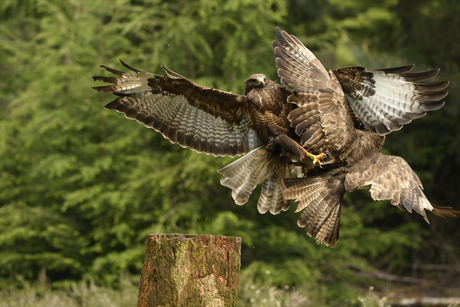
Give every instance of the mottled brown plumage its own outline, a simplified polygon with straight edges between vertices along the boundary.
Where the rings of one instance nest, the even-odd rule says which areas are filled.
[[[245,96],[201,86],[164,67],[167,77],[139,70],[121,62],[130,72],[124,72],[101,66],[117,77],[92,77],[96,81],[102,81],[114,84],[92,88],[100,92],[113,92],[118,98],[106,105],[104,108],[124,113],[127,118],[136,120],[144,125],[157,131],[172,142],[196,151],[219,156],[249,154],[240,161],[229,165],[219,170],[222,175],[222,184],[232,189],[235,200],[239,205],[245,203],[257,184],[262,183],[262,191],[259,200],[259,211],[264,212],[269,211],[278,212],[290,202],[284,199],[282,181],[286,176],[286,169],[290,160],[302,160],[305,156],[306,151],[298,142],[298,137],[290,126],[288,115],[296,106],[287,103],[287,97],[292,94],[288,88],[270,80],[263,74],[254,74],[245,81]],[[248,164],[255,170],[246,174],[250,177],[241,177],[246,173],[235,172],[240,166]]]
[[[218,170],[222,175],[221,184],[230,188],[235,202],[239,205],[246,203],[257,185],[262,184],[258,205],[259,212],[276,214],[289,208],[290,199],[299,200],[297,211],[302,211],[298,224],[302,227],[308,227],[308,233],[316,238],[317,242],[333,246],[338,239],[342,198],[346,190],[353,191],[365,185],[371,185],[370,194],[375,199],[390,199],[392,204],[410,211],[414,210],[426,218],[425,209],[441,216],[455,216],[458,212],[445,207],[435,207],[423,195],[421,181],[402,158],[382,155],[379,151],[384,141],[384,135],[431,111],[442,108],[448,82],[422,82],[435,76],[439,70],[416,73],[408,73],[412,66],[375,70],[370,70],[360,67],[347,67],[328,72],[319,61],[297,38],[277,29],[278,42],[273,44],[278,72],[283,85],[269,80],[262,74],[255,74],[245,80],[245,96],[201,86],[166,68],[166,77],[142,71],[121,63],[132,72],[124,72],[101,66],[116,77],[93,77],[95,81],[104,81],[112,84],[93,88],[101,92],[111,92],[118,97],[106,106],[159,132],[172,142],[199,152],[221,156],[245,155]],[[319,155],[327,152],[321,167],[314,167],[308,157],[311,153]],[[294,94],[288,88],[295,88]],[[295,174],[301,178],[292,178]]]
[[[296,211],[302,211],[298,223],[300,227],[308,226],[308,234],[316,238],[317,242],[332,246],[338,241],[341,205],[345,191],[353,191],[367,185],[371,185],[370,193],[373,199],[378,200],[389,199],[393,205],[410,212],[415,211],[420,214],[427,220],[425,209],[441,216],[455,216],[458,212],[446,207],[438,207],[431,204],[423,193],[420,180],[403,158],[384,155],[379,152],[384,140],[384,135],[400,128],[411,121],[443,106],[443,102],[438,102],[448,94],[444,90],[449,82],[420,82],[435,76],[439,70],[411,74],[407,73],[413,66],[370,71],[360,67],[350,67],[328,72],[319,61],[296,37],[278,29],[276,31],[278,40],[273,45],[279,75],[283,84],[295,89],[295,94],[288,97],[288,102],[298,106],[287,116],[300,139],[300,143],[307,151],[315,153],[328,152],[328,156],[323,162],[322,168],[315,168],[306,172],[303,178],[285,179],[284,196],[288,199],[296,199],[299,203]]]

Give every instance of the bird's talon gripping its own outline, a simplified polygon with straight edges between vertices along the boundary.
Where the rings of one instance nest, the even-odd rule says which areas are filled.
[[[307,156],[313,160],[313,162],[312,160],[313,165],[320,165],[322,164],[321,161],[323,159],[327,156],[326,153],[321,153],[317,155],[312,154],[307,152]]]

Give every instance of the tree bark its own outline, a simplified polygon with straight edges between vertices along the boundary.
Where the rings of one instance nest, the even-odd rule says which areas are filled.
[[[237,302],[241,249],[241,238],[207,235],[157,234],[148,236],[144,265],[141,276],[139,294],[137,307],[147,307],[206,306],[219,307],[236,306]]]

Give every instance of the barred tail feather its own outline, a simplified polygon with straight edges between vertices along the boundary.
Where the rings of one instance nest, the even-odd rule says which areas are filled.
[[[261,194],[259,198],[257,207],[260,214],[265,214],[268,210],[272,214],[276,215],[281,211],[285,211],[289,209],[290,205],[290,200],[285,200],[283,193],[284,189],[283,179],[290,174],[286,174],[286,167],[283,173],[282,164],[279,170],[275,171],[273,175],[263,181]]]
[[[307,234],[315,238],[318,244],[322,243],[328,246],[333,246],[339,238],[341,204],[345,190],[344,186],[345,174],[341,167],[318,176],[311,176],[306,178],[290,179],[285,179],[284,182],[286,189],[284,192],[284,196],[289,199],[296,199],[299,203],[296,212],[303,211],[298,221],[298,227],[308,227]]]
[[[244,156],[221,168],[218,171],[222,176],[220,183],[232,190],[232,197],[237,205],[244,205],[248,200],[253,191],[256,187],[260,180],[259,178],[264,162],[267,163],[263,148],[256,148]]]
[[[217,171],[222,175],[220,182],[222,185],[232,189],[232,196],[236,204],[241,205],[245,204],[258,184],[262,182],[262,189],[258,204],[258,211],[263,214],[269,211],[273,214],[277,214],[282,210],[288,210],[290,201],[284,198],[283,193],[284,187],[282,183],[283,179],[287,176],[287,161],[282,157],[274,157],[263,147],[259,147],[240,158],[221,168]]]

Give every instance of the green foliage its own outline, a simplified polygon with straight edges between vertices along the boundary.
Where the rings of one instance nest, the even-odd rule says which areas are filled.
[[[258,214],[256,209],[257,191],[243,208],[233,204],[229,190],[219,185],[217,169],[232,160],[204,155],[172,145],[158,134],[103,108],[112,97],[91,91],[91,76],[101,74],[100,63],[120,69],[119,58],[140,69],[161,73],[160,64],[170,68],[203,85],[243,93],[243,80],[251,73],[262,72],[276,79],[271,43],[276,25],[293,33],[315,52],[328,68],[346,65],[395,66],[415,61],[422,70],[439,64],[444,79],[458,80],[458,42],[459,6],[454,0],[420,1],[310,1],[292,0],[273,1],[221,0],[167,1],[159,0],[102,2],[41,0],[37,1],[4,1],[0,6],[0,49],[2,81],[0,85],[0,253],[0,278],[4,284],[18,281],[16,275],[32,281],[44,268],[53,282],[85,279],[111,285],[119,284],[119,275],[125,272],[140,273],[146,236],[150,233],[205,233],[243,237],[243,272],[255,286],[262,284],[276,297],[279,289],[297,287],[320,289],[319,294],[307,297],[319,306],[343,293],[342,300],[359,304],[352,286],[369,286],[369,280],[355,273],[379,269],[403,272],[414,261],[457,261],[459,231],[453,219],[442,221],[433,217],[430,232],[421,218],[398,210],[386,202],[372,202],[366,191],[346,195],[340,240],[334,249],[318,245],[296,226],[297,215],[293,208],[276,216]],[[453,86],[445,108],[411,124],[388,137],[385,151],[403,156],[421,176],[428,196],[438,205],[455,205],[458,198],[459,143],[454,137],[458,128],[458,108],[454,102],[460,92]],[[429,252],[431,244],[439,244],[434,252]]]

